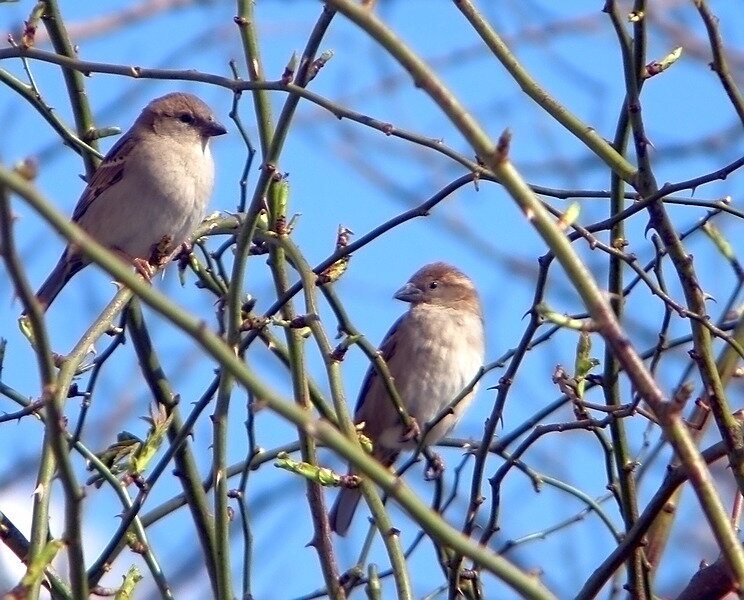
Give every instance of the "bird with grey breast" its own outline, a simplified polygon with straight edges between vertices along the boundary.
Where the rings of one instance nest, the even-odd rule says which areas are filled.
[[[72,220],[89,236],[135,266],[136,270],[148,279],[156,269],[167,263],[194,231],[204,217],[206,208],[212,193],[214,178],[214,164],[209,145],[210,138],[227,133],[226,129],[218,122],[210,108],[193,94],[175,92],[152,100],[143,110],[132,126],[109,151],[89,181],[74,210]],[[56,265],[37,293],[39,302],[45,311],[69,280],[88,264],[89,260],[78,246],[69,243]]]
[[[393,325],[380,346],[380,352],[387,365],[395,387],[408,414],[422,428],[436,418],[475,379],[483,365],[485,352],[483,316],[478,293],[472,281],[458,269],[442,262],[425,265],[415,273],[405,285],[395,293],[394,297],[410,304],[409,310]],[[402,449],[416,448],[417,443],[408,433],[378,371],[371,365],[363,381],[353,421],[362,425],[362,432],[373,444],[373,456],[386,466],[392,465]],[[342,536],[347,533],[361,495],[359,487],[343,487],[329,515],[331,528]],[[477,391],[477,384],[461,400],[458,404],[426,433],[424,445],[435,444],[455,426]]]

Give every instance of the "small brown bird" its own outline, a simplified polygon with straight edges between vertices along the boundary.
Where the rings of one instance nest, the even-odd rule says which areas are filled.
[[[423,267],[412,276],[408,283],[395,293],[394,298],[410,303],[410,308],[393,326],[382,342],[380,351],[390,371],[396,389],[410,417],[414,418],[421,429],[435,418],[476,376],[484,361],[484,333],[482,312],[478,294],[471,280],[459,270],[439,261]],[[406,432],[382,379],[371,365],[360,391],[354,418],[356,423],[363,423],[363,433],[373,442],[373,456],[386,466],[391,466],[402,449],[416,447],[416,440],[404,440]],[[329,516],[332,529],[341,535],[346,535],[360,498],[360,489],[342,487]],[[435,444],[454,427],[476,393],[474,389],[426,435],[426,445]]]
[[[90,180],[75,208],[72,218],[87,234],[134,265],[144,275],[165,264],[194,231],[203,218],[213,188],[214,166],[209,146],[209,138],[227,133],[205,103],[195,96],[187,93],[172,93],[149,102],[133,125],[110,150]],[[68,245],[52,272],[37,293],[38,300],[45,310],[71,278],[90,262],[75,245]]]

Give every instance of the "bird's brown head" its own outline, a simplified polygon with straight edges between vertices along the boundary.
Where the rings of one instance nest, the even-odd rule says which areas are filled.
[[[406,284],[395,293],[394,298],[410,303],[414,306],[424,304],[468,310],[477,314],[481,313],[479,297],[474,285],[470,278],[456,268],[443,262],[438,262],[424,266],[414,274]]]
[[[227,133],[225,127],[218,121],[210,108],[200,99],[192,94],[176,92],[152,100],[143,110],[138,121],[150,126],[156,133],[184,139],[191,139],[197,136],[204,144],[209,138]]]

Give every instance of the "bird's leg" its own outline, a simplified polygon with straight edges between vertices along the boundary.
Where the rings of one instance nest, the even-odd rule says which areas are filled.
[[[155,273],[157,269],[148,261],[144,259],[140,258],[133,258],[129,260],[134,265],[136,272],[140,274],[148,283],[152,283],[152,277]]]
[[[118,255],[123,261],[134,266],[136,272],[142,276],[150,284],[153,276],[157,269],[156,267],[146,260],[138,257],[133,257],[118,248],[113,248],[114,253]]]
[[[445,468],[445,464],[440,455],[432,452],[427,458],[427,465],[425,471],[425,479],[428,481],[436,480],[440,478],[444,472]]]
[[[418,441],[421,431],[417,421],[414,417],[410,417],[410,424],[403,432],[400,438],[400,442],[404,443],[412,441]]]

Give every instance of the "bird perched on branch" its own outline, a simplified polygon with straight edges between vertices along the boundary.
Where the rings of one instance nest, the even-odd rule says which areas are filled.
[[[110,150],[89,181],[73,213],[72,220],[91,237],[132,264],[147,278],[170,259],[194,231],[203,218],[213,189],[214,165],[209,146],[209,138],[227,133],[208,106],[196,96],[185,93],[171,93],[151,101],[143,110],[133,125]],[[89,260],[75,244],[69,244],[51,273],[37,293],[37,298],[45,311],[71,278],[88,264]]]
[[[475,379],[484,362],[484,333],[482,312],[478,294],[471,280],[455,267],[439,262],[425,266],[415,273],[405,285],[395,293],[394,298],[410,303],[410,309],[393,325],[380,346],[380,352],[388,368],[396,390],[407,413],[414,421],[414,427],[405,427],[382,378],[371,364],[360,391],[354,418],[373,445],[373,456],[386,466],[391,466],[402,449],[415,448],[417,444],[417,425],[426,445],[434,444],[450,431],[462,415],[476,393],[476,384],[449,413],[442,415],[453,400]],[[343,487],[339,494],[329,516],[332,529],[341,535],[346,534],[360,499],[360,490],[356,487]],[[424,427],[438,416],[442,419],[426,433]]]

